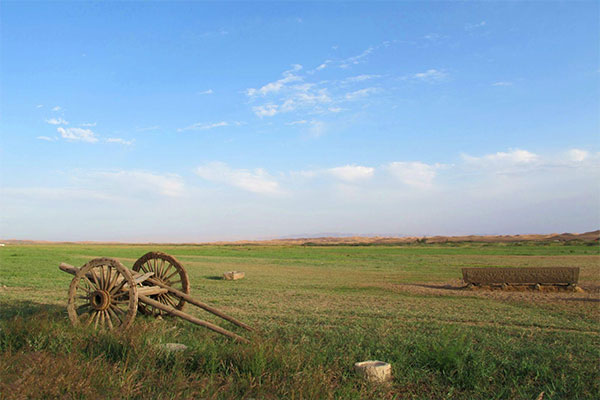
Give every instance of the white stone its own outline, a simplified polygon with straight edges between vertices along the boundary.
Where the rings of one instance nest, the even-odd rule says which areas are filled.
[[[159,347],[168,352],[176,352],[183,351],[187,349],[187,346],[183,344],[177,343],[165,343],[167,344],[163,344]]]
[[[223,274],[223,279],[228,280],[236,280],[241,279],[245,277],[245,273],[240,271],[228,271]]]
[[[361,376],[373,382],[377,382],[382,383],[387,382],[392,379],[391,372],[391,364],[385,362],[374,360],[367,360],[369,361],[358,362],[354,364],[354,368],[356,373]]]

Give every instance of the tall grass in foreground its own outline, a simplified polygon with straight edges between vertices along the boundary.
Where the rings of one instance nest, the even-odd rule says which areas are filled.
[[[54,309],[29,315],[19,315],[0,321],[0,398],[237,398],[291,399],[364,398],[452,398],[478,399],[513,398],[533,399],[543,390],[548,398],[595,398],[600,391],[597,361],[600,356],[598,337],[585,335],[567,338],[558,333],[537,334],[524,342],[522,337],[482,328],[418,326],[400,335],[385,331],[385,326],[376,322],[367,327],[348,327],[347,331],[334,334],[321,327],[298,334],[291,328],[282,328],[263,339],[256,337],[251,345],[237,344],[169,318],[154,320],[139,317],[130,332],[119,334],[72,328],[60,310]],[[356,360],[381,359],[393,364],[394,381],[388,386],[370,385],[353,375],[352,366]],[[157,345],[167,342],[185,343],[189,349],[176,353],[167,353]]]

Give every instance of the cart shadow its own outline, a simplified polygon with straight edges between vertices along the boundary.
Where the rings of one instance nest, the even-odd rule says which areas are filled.
[[[222,276],[203,276],[204,279],[213,280],[223,280]]]
[[[62,315],[66,313],[66,307],[53,304],[47,304],[39,303],[27,300],[17,300],[15,301],[6,301],[0,302],[0,321],[4,321],[9,320],[17,316],[24,317],[31,317],[35,315]]]
[[[406,284],[409,286],[413,286],[426,288],[433,289],[439,289],[455,291],[462,291],[468,288],[466,285],[459,285],[441,284],[437,285],[431,284]]]

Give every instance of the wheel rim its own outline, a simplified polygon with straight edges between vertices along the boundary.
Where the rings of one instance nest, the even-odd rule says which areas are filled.
[[[128,328],[132,323],[137,311],[138,303],[137,288],[130,271],[117,260],[110,258],[97,258],[84,265],[72,280],[69,290],[69,299],[67,307],[69,317],[74,326],[92,326],[96,329],[114,329],[123,330]]]
[[[165,253],[157,252],[149,252],[136,261],[133,267],[134,271],[142,273],[153,272],[152,278],[164,284],[187,294],[189,294],[190,290],[189,279],[187,273],[181,264],[172,256]],[[186,301],[169,292],[163,294],[153,295],[149,297],[161,303],[179,310],[183,309]],[[139,311],[144,314],[153,316],[166,315],[167,313],[154,307],[141,303],[139,305]],[[143,282],[142,285],[153,286],[152,282]]]

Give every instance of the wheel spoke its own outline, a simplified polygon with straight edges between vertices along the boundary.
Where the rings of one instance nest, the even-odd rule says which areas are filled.
[[[103,329],[105,324],[105,312],[106,311],[103,310],[99,311],[100,315],[100,328]]]
[[[76,312],[78,316],[82,316],[83,314],[88,313],[91,306],[89,303],[87,303],[80,306],[76,309]]]
[[[173,266],[171,263],[168,263],[168,265],[163,274],[165,277],[169,271]]]
[[[176,308],[176,305],[170,297],[171,296],[165,295],[163,297],[165,301],[169,303],[173,308]]]
[[[112,304],[109,306],[115,313],[119,312],[118,313],[126,315],[124,314],[126,314],[125,311],[124,311],[118,307]]]
[[[86,326],[89,326],[93,321],[96,318],[97,314],[97,313],[94,309],[94,311],[92,311],[91,315],[86,324]]]
[[[113,328],[113,325],[110,314],[108,311],[109,310],[104,310],[105,315],[106,319],[106,321],[110,330],[114,329]]]
[[[114,311],[112,306],[108,306],[110,307],[106,310],[109,312],[109,315],[113,315],[112,316],[115,320],[116,323],[118,320],[118,324],[119,326],[122,322],[122,321],[115,311]]]
[[[165,278],[164,280],[168,280],[166,281],[170,280],[170,278],[177,274],[180,271],[175,270],[175,271]]]
[[[95,272],[95,268],[91,268],[90,271],[92,275],[94,281],[96,285],[96,288],[100,288],[100,285],[97,276]]]

